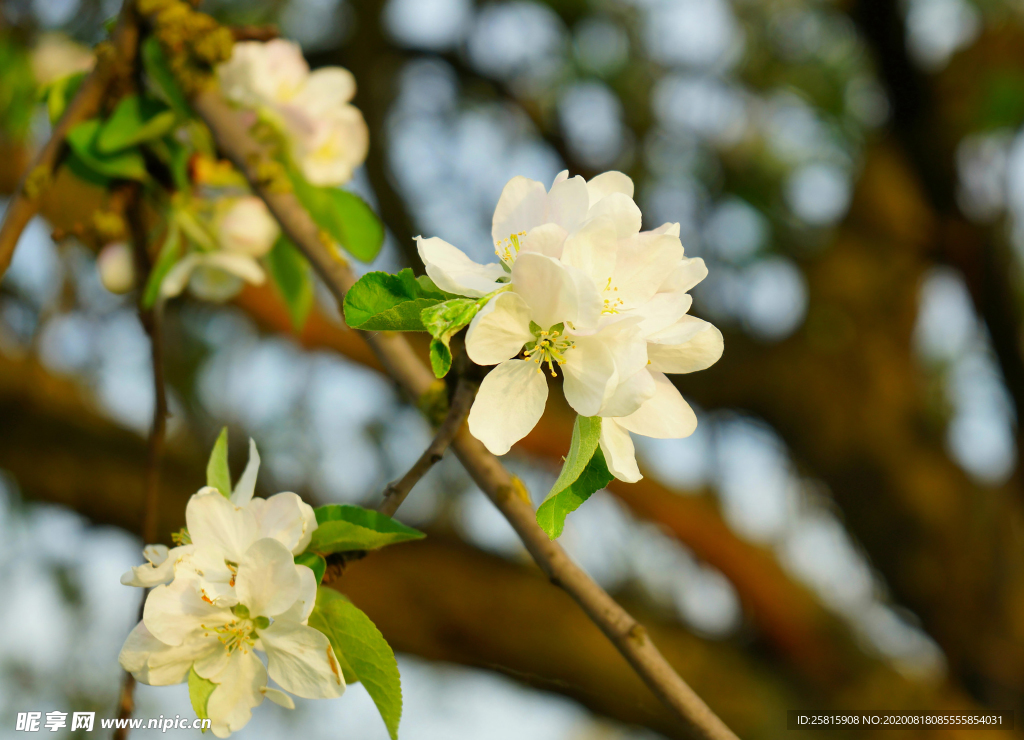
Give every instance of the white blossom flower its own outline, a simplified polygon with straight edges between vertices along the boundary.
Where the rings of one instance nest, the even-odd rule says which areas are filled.
[[[340,666],[326,635],[306,625],[316,599],[317,579],[308,567],[294,564],[292,553],[275,538],[261,538],[252,543],[241,556],[233,582],[233,607],[212,604],[201,596],[194,582],[186,575],[177,576],[170,585],[158,585],[147,598],[143,619],[128,636],[119,658],[121,665],[141,682],[153,685],[168,685],[184,681],[191,667],[202,677],[217,684],[206,705],[215,736],[224,737],[246,725],[253,710],[265,697],[290,708],[294,704],[288,695],[267,685],[269,677],[286,691],[305,698],[330,698],[340,696],[346,689]],[[267,655],[266,667],[256,654],[257,650]]]
[[[206,252],[197,250],[190,253],[176,263],[167,274],[161,284],[161,293],[164,298],[178,297],[187,287],[199,298],[213,302],[223,302],[232,298],[240,291],[243,281],[255,285],[264,284],[267,275],[256,259],[248,255],[224,251]]]
[[[48,32],[40,35],[31,52],[30,59],[33,74],[39,86],[42,87],[79,72],[88,72],[94,67],[96,58],[92,49],[75,41],[64,33],[56,32]]]
[[[687,437],[697,424],[692,411],[663,373],[689,372],[712,365],[722,353],[722,337],[715,327],[687,314],[693,300],[687,292],[708,273],[702,260],[685,258],[677,223],[641,233],[642,215],[632,200],[633,182],[620,172],[607,172],[587,182],[562,172],[548,191],[541,183],[517,176],[505,186],[493,217],[492,236],[500,262],[480,266],[455,247],[439,239],[418,239],[418,248],[429,276],[442,290],[474,298],[494,295],[471,322],[466,339],[467,354],[476,364],[498,366],[485,377],[469,417],[470,431],[495,454],[502,454],[532,429],[544,411],[548,382],[535,370],[542,364],[563,366],[565,398],[580,415],[604,417],[602,447],[611,472],[624,480],[639,480],[629,431],[652,436]]]
[[[261,198],[251,195],[233,199],[220,217],[216,226],[218,242],[221,248],[231,253],[247,255],[254,258],[263,257],[272,249],[280,233],[278,224]]]
[[[109,292],[117,294],[123,294],[131,291],[135,284],[135,270],[133,254],[129,245],[123,242],[114,242],[103,247],[97,258],[97,266],[102,284]]]
[[[259,110],[265,117],[278,124],[288,142],[290,155],[309,182],[321,186],[339,185],[351,179],[353,171],[365,160],[369,142],[368,129],[360,111],[350,104],[356,89],[354,78],[349,71],[339,67],[325,67],[311,73],[298,45],[283,40],[236,43],[230,60],[219,66],[217,72],[225,95],[238,104]]]

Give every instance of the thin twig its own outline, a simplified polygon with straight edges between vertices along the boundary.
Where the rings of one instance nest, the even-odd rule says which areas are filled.
[[[160,472],[166,437],[166,423],[168,412],[163,356],[162,305],[158,303],[154,307],[146,309],[139,305],[140,320],[150,339],[154,393],[154,408],[151,427],[147,443],[147,454],[145,471],[143,515],[140,530],[144,544],[156,542],[158,535]],[[151,267],[147,247],[146,228],[138,196],[128,207],[128,219],[131,232],[137,275],[148,276]],[[134,690],[136,682],[131,673],[125,672],[118,707],[118,719],[128,719],[134,711]],[[122,726],[115,729],[114,740],[126,740],[130,728]],[[139,611],[139,620],[143,618],[144,606],[150,589],[145,589]],[[146,280],[141,280],[139,284],[144,285]]]
[[[432,441],[425,451],[402,478],[389,484],[384,490],[383,500],[377,510],[391,517],[418,482],[443,456],[464,423],[475,395],[469,382],[461,378],[457,382],[456,390],[452,398],[449,410]]]
[[[132,2],[124,2],[118,23],[111,37],[114,54],[99,54],[95,68],[86,78],[54,129],[50,138],[26,170],[5,211],[0,229],[0,280],[9,267],[15,248],[25,228],[38,211],[39,198],[50,182],[65,153],[65,137],[74,126],[98,113],[108,88],[121,72],[121,66],[134,60],[138,44],[138,28]]]
[[[537,563],[554,583],[568,592],[615,645],[655,694],[701,737],[710,740],[737,740],[735,735],[672,668],[646,634],[645,630],[570,558],[557,542],[552,542],[536,523],[534,510],[524,487],[462,426],[451,446],[473,479],[512,525]],[[321,242],[320,231],[292,193],[269,187],[262,173],[269,161],[266,153],[250,134],[216,89],[206,89],[193,98],[193,107],[209,126],[220,150],[244,173],[255,192],[264,200],[284,231],[309,260],[340,304],[356,279],[346,263]],[[395,333],[362,333],[388,372],[411,398],[418,398],[430,388],[435,378],[402,335]]]

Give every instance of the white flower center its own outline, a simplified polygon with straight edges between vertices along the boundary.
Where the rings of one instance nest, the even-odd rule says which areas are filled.
[[[557,377],[553,364],[563,365],[566,360],[564,355],[575,346],[574,341],[563,335],[564,325],[560,324],[547,330],[535,330],[536,341],[527,345],[524,355],[527,360],[531,359],[538,364],[537,372],[542,373],[542,364],[547,363],[552,377]]]
[[[495,243],[495,254],[505,263],[511,265],[514,261],[522,245],[521,240],[526,236],[526,232],[519,232],[510,235],[505,239]]]

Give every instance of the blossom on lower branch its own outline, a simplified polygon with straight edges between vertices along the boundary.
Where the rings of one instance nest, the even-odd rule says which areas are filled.
[[[142,621],[132,630],[121,651],[120,664],[143,684],[166,685],[184,682],[191,671],[216,685],[206,705],[215,735],[225,737],[248,723],[253,708],[267,698],[290,709],[294,704],[287,692],[306,698],[333,698],[346,689],[339,662],[326,635],[306,625],[316,600],[317,580],[311,569],[294,563],[294,555],[304,551],[317,525],[313,509],[288,491],[265,499],[253,497],[260,460],[255,444],[250,441],[250,460],[230,497],[209,486],[192,495],[185,512],[190,542],[171,549],[161,545],[148,545],[143,551],[148,563],[134,568],[122,577],[122,584],[154,588],[147,598]],[[268,686],[269,678],[285,691]],[[256,652],[267,655],[266,667]]]

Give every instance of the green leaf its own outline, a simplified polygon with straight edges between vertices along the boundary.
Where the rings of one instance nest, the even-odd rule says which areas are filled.
[[[152,268],[144,290],[142,303],[144,308],[151,308],[159,298],[161,285],[167,274],[177,262],[180,256],[181,248],[180,232],[176,224],[172,223],[169,227],[168,233],[162,246],[156,262]]]
[[[139,150],[131,149],[112,154],[104,153],[97,148],[97,141],[102,125],[100,121],[94,118],[83,122],[72,128],[68,133],[66,139],[71,150],[85,166],[102,176],[114,179],[123,179],[143,181],[148,179],[144,160]]]
[[[394,653],[380,632],[369,618],[346,598],[329,588],[321,587],[318,591],[316,604],[309,618],[308,625],[326,634],[343,667],[347,666],[364,686],[376,705],[392,740],[396,740],[402,711],[402,697],[400,677]]]
[[[344,504],[331,504],[314,509],[319,527],[314,531],[307,551],[325,555],[337,552],[371,550],[395,543],[424,538],[424,533],[400,523],[382,513],[357,506]]]
[[[179,87],[171,70],[159,41],[155,36],[151,35],[142,43],[140,51],[143,63],[146,72],[152,82],[155,89],[182,119],[191,118],[193,114],[184,95]]]
[[[444,301],[447,296],[425,277],[416,278],[411,269],[405,268],[395,275],[384,272],[371,272],[361,277],[346,294],[344,302],[345,321],[350,327],[370,331],[425,331],[420,315],[424,309]]]
[[[608,484],[613,476],[608,472],[605,459],[599,447],[601,417],[576,417],[569,453],[559,476],[545,500],[537,510],[537,522],[552,541],[562,534],[566,515],[575,510],[596,491]]]
[[[177,115],[164,104],[154,99],[137,95],[130,95],[121,99],[114,111],[103,125],[96,139],[96,148],[100,153],[109,155],[154,139],[158,139],[171,131],[176,125]]]
[[[207,485],[218,489],[225,497],[230,498],[231,492],[231,481],[228,463],[228,430],[226,425],[220,433],[211,452],[206,471]]]
[[[310,568],[316,577],[318,585],[322,580],[326,570],[326,561],[324,557],[316,553],[308,551],[294,557],[294,562],[299,565],[304,565]]]
[[[434,339],[431,341],[429,355],[432,368],[436,377],[441,378],[445,376],[450,368],[452,360],[449,343],[452,336],[471,322],[490,296],[486,296],[482,299],[456,298],[422,309],[421,320],[424,326]]]
[[[452,356],[449,346],[439,339],[432,339],[429,346],[429,358],[431,366],[436,378],[440,379],[446,376],[450,369],[452,362]]]
[[[375,258],[383,245],[384,227],[368,204],[358,196],[348,191],[334,187],[320,187],[312,185],[292,168],[290,175],[296,196],[319,227],[325,231],[343,248],[359,261],[370,262]]]
[[[314,292],[308,264],[305,259],[288,239],[281,235],[267,256],[266,263],[272,278],[284,300],[296,332],[301,332],[313,304]]]
[[[189,669],[188,684],[190,699],[193,709],[199,719],[209,719],[208,710],[208,705],[209,699],[218,684],[215,683],[198,675],[193,667]]]

